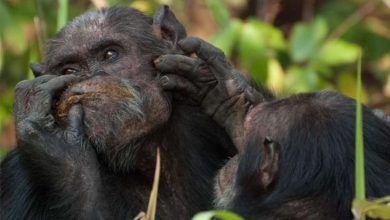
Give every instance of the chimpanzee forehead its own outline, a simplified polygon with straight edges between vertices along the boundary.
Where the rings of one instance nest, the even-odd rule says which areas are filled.
[[[152,27],[152,19],[149,17],[136,10],[127,8],[110,8],[94,12],[87,13],[76,18],[59,32],[56,37],[48,42],[46,57],[46,65],[53,66],[53,62],[57,60],[61,60],[61,57],[67,56],[68,57],[74,54],[81,56],[102,43],[113,42],[119,42],[127,44],[122,46],[137,45],[137,39],[151,39],[153,34]]]
[[[152,22],[152,18],[145,15],[139,11],[134,9],[128,8],[124,8],[112,7],[114,8],[103,9],[98,11],[90,12],[84,14],[76,18],[64,28],[61,31],[56,37],[61,37],[62,35],[77,34],[81,31],[93,31],[110,28],[118,32],[122,31],[136,30],[140,31],[143,29],[150,29]]]
[[[54,40],[72,41],[75,42],[84,41],[88,42],[92,40],[97,41],[93,38],[102,38],[102,36],[117,37],[114,35],[122,34],[131,35],[126,37],[128,38],[140,32],[142,34],[146,32],[152,33],[152,19],[149,17],[134,9],[124,8],[110,8],[94,12],[90,12],[82,15],[76,18],[59,32],[56,36]]]

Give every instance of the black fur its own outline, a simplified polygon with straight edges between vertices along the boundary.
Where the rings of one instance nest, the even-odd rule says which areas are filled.
[[[250,219],[352,219],[351,205],[354,194],[355,158],[355,113],[356,107],[355,100],[346,97],[335,92],[322,92],[316,93],[302,94],[261,104],[253,110],[248,142],[245,151],[240,157],[234,188],[236,194],[229,204],[228,208]],[[382,197],[390,194],[390,128],[386,123],[367,108],[363,106],[363,133],[364,137],[367,198],[374,198]],[[265,136],[271,137],[275,141],[280,143],[280,164],[276,184],[270,189],[265,191],[259,180],[259,169],[263,161],[264,149],[261,147]]]

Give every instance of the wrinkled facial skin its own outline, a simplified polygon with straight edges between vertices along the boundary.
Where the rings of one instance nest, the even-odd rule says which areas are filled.
[[[54,110],[59,121],[64,121],[71,106],[78,103],[82,104],[85,116],[84,123],[87,136],[98,152],[102,152],[107,157],[107,161],[115,162],[123,149],[136,150],[137,143],[142,141],[145,135],[150,134],[168,120],[171,111],[168,97],[163,94],[156,81],[157,74],[153,67],[152,62],[155,56],[163,50],[157,45],[164,45],[153,35],[151,24],[139,19],[133,18],[132,14],[122,15],[107,15],[103,12],[92,14],[87,14],[71,23],[63,30],[48,45],[47,59],[44,64],[45,74],[73,74],[83,76],[84,80],[69,87],[59,97]],[[115,25],[118,18],[122,18],[120,27]],[[136,34],[132,32],[133,28],[137,30]],[[155,50],[147,51],[149,47]]]

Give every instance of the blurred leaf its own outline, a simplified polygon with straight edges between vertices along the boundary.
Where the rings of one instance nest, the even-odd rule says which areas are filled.
[[[359,45],[363,45],[365,52],[365,57],[366,57],[371,60],[378,60],[390,51],[390,41],[389,39],[379,35],[369,30],[366,30],[360,38],[358,43]]]
[[[354,215],[356,218],[360,218],[362,216],[366,215],[371,218],[376,219],[390,219],[390,196],[388,196],[383,198],[370,201],[358,199],[354,199],[353,204],[353,211]]]
[[[3,34],[3,30],[4,31],[6,26],[11,25],[13,22],[10,12],[10,11],[6,6],[4,2],[0,2],[0,35]]]
[[[0,147],[0,161],[7,155],[8,151],[1,146]]]
[[[27,42],[25,38],[25,36],[22,29],[22,23],[15,23],[11,26],[7,26],[5,29],[3,37],[4,43],[4,45],[8,47],[7,48],[12,50],[14,53],[18,54],[22,54],[27,48]]]
[[[143,12],[148,12],[148,13],[152,11],[153,7],[153,4],[151,2],[138,0],[137,1],[133,1],[131,4],[131,7],[135,8]]]
[[[206,3],[211,11],[214,18],[216,22],[220,27],[224,27],[228,24],[230,19],[230,15],[223,1],[219,0],[206,0]]]
[[[266,51],[267,49],[265,43],[264,35],[261,29],[253,22],[249,22],[244,24],[242,28],[241,33],[238,44],[238,56],[240,64],[252,75],[254,79],[260,82],[265,82],[267,77],[268,63],[268,59],[266,55]]]
[[[2,74],[3,62],[4,54],[3,47],[2,38],[0,34],[0,78]]]
[[[231,58],[233,48],[239,36],[241,28],[241,22],[238,20],[234,19],[220,32],[216,35],[212,41],[214,45],[224,51],[224,52],[228,58]]]
[[[360,47],[354,44],[341,40],[333,40],[325,42],[325,43],[320,50],[318,55],[316,57],[317,59],[326,64],[331,65],[338,65],[342,64],[349,63],[356,61],[360,53]]]
[[[274,49],[281,50],[286,48],[286,42],[284,38],[283,33],[278,29],[266,23],[262,22],[257,19],[248,19],[247,24],[251,26],[253,26],[253,28],[257,29],[258,33],[258,35],[262,35],[262,40],[263,40],[266,47]]]
[[[202,212],[195,215],[192,219],[193,220],[210,220],[215,217],[216,218],[222,220],[245,220],[242,217],[232,212],[222,210],[220,211],[212,211]]]
[[[268,68],[267,87],[271,89],[273,91],[277,93],[277,94],[282,92],[284,85],[285,81],[285,77],[283,69],[279,62],[275,59],[270,59],[268,63]]]
[[[354,74],[348,73],[341,73],[337,75],[336,81],[337,89],[343,94],[353,98],[356,98],[356,84],[357,82],[355,76],[354,78]],[[362,89],[361,95],[362,99],[362,103],[367,103],[368,98],[367,97],[367,93],[365,89],[363,87]]]
[[[291,36],[290,41],[290,54],[292,58],[296,62],[300,62],[307,61],[311,57],[316,54],[322,42],[325,38],[327,33],[327,25],[325,20],[318,16],[313,22],[307,24],[303,23],[300,23],[294,26]]]
[[[7,123],[11,120],[12,116],[13,103],[14,91],[13,89],[9,89],[4,92],[5,93],[0,94],[0,130],[2,126],[3,125]]]
[[[387,78],[387,81],[384,88],[384,92],[386,96],[390,97],[390,73]]]
[[[318,74],[311,68],[310,67],[306,67],[292,66],[287,71],[287,75],[285,79],[285,89],[290,93],[296,93],[307,92],[320,89],[322,88],[322,83],[320,79]]]

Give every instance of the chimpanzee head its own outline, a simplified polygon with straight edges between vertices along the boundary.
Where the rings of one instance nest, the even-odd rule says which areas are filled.
[[[355,129],[355,117],[356,105],[354,100],[333,92],[319,92],[321,93],[302,94],[279,100],[263,103],[256,107],[248,115],[246,125],[247,141],[246,148],[228,162],[220,172],[216,180],[216,204],[219,208],[230,209],[249,219],[352,219],[351,207],[354,191]],[[379,118],[367,108],[363,108],[363,125],[366,171],[366,188],[368,197],[381,197],[390,194],[390,175],[387,171],[390,167],[390,128],[383,119]]]
[[[153,60],[163,53],[174,53],[176,49],[176,42],[186,35],[185,29],[176,19],[167,6],[162,6],[153,18],[147,16],[134,9],[122,8],[111,8],[85,14],[75,19],[58,33],[47,45],[46,58],[43,65],[31,65],[35,75],[52,74],[62,75],[67,74],[81,75],[85,80],[71,86],[59,95],[58,101],[54,109],[60,122],[65,118],[71,106],[78,103],[82,105],[84,109],[86,133],[91,143],[95,146],[98,153],[102,153],[109,163],[116,169],[128,169],[129,164],[135,156],[141,142],[168,121],[171,113],[170,98],[157,86],[158,74],[153,66]]]

